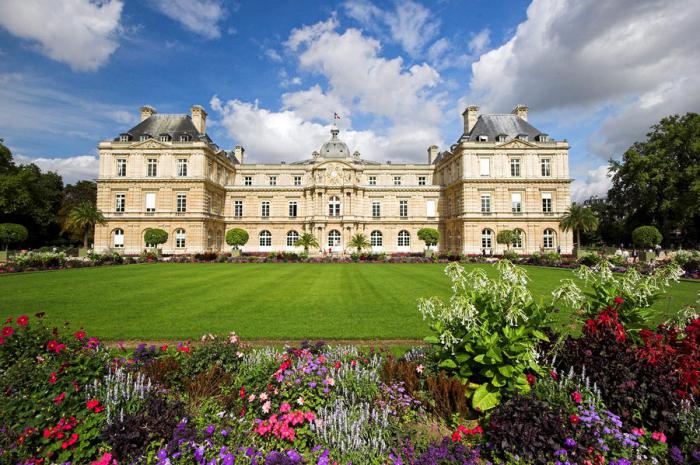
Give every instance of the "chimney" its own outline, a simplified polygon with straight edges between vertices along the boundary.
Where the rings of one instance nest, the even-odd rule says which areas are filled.
[[[203,107],[199,105],[194,105],[191,109],[191,115],[192,121],[195,127],[198,131],[202,135],[206,134],[206,120],[207,114]]]
[[[428,164],[434,164],[435,161],[438,155],[438,146],[434,145],[433,145],[428,148]]]
[[[140,112],[141,120],[142,122],[151,116],[156,113],[156,109],[149,105],[145,105],[140,108]]]
[[[234,155],[240,164],[243,164],[244,160],[244,154],[245,150],[242,146],[238,145],[234,147]]]
[[[512,112],[512,114],[516,115],[526,121],[527,121],[528,113],[528,107],[524,105],[520,104],[516,105]]]
[[[475,105],[469,105],[462,114],[463,117],[464,131],[465,134],[469,134],[473,128],[477,121],[478,117],[479,108]]]

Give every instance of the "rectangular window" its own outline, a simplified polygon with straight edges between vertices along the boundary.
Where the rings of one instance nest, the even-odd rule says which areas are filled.
[[[155,212],[156,206],[156,194],[152,192],[148,192],[145,196],[145,204],[146,212]]]
[[[375,186],[377,183],[377,177],[375,176],[369,176],[368,179],[368,184],[371,186]]]
[[[153,158],[149,158],[147,161],[147,176],[149,177],[153,177],[157,176],[157,159]]]
[[[277,177],[275,176],[269,176],[269,185],[272,186],[276,186],[277,184]]]
[[[184,177],[188,175],[188,160],[186,159],[178,159],[177,166],[177,176],[182,177]]]
[[[268,201],[263,201],[261,204],[261,216],[267,219],[270,215],[270,202]]]
[[[408,217],[408,201],[406,200],[400,200],[399,205],[399,209],[400,217],[404,218]]]
[[[244,185],[247,186],[252,186],[252,177],[250,176],[245,176],[244,179]]]
[[[128,142],[129,140],[129,136],[127,135],[121,135],[120,138],[120,142]]]
[[[543,192],[541,193],[542,201],[542,211],[545,213],[551,213],[552,211],[552,193],[550,192]]]
[[[489,194],[482,194],[481,197],[481,212],[484,213],[491,213],[491,195]]]
[[[127,195],[119,193],[121,194],[116,194],[115,203],[115,211],[121,213],[125,212],[125,200],[126,196]]]
[[[426,176],[418,176],[418,185],[421,186],[425,186],[426,184]]]
[[[126,159],[117,159],[117,176],[120,177],[125,177],[126,175],[127,163]]]
[[[479,158],[480,174],[482,176],[490,176],[490,162],[489,158],[483,157],[484,158]]]
[[[243,201],[241,200],[235,200],[234,203],[234,217],[239,218],[243,217]]]
[[[551,176],[551,166],[550,159],[548,158],[544,158],[540,160],[541,164],[541,174],[543,177],[547,177]]]
[[[289,216],[290,218],[294,218],[297,217],[297,208],[298,206],[296,201],[292,201],[290,202],[289,203]]]
[[[294,186],[301,186],[302,181],[302,177],[300,176],[294,176]]]
[[[521,213],[522,211],[522,198],[521,193],[511,193],[511,197],[512,211],[514,213]]]
[[[181,213],[187,212],[186,211],[186,194],[177,194],[176,201],[176,212]]]
[[[179,229],[181,230],[177,230],[175,235],[176,239],[176,248],[185,248],[186,244],[186,238],[184,230]]]
[[[394,186],[400,186],[401,184],[401,176],[394,176],[393,181]]]
[[[379,218],[381,215],[381,205],[380,201],[372,201],[372,217],[375,218]]]
[[[520,177],[521,173],[520,166],[520,159],[518,158],[514,158],[510,160],[511,177]]]
[[[159,139],[161,142],[165,142],[169,141],[169,136],[167,135],[161,135],[159,138]]]
[[[434,200],[428,200],[426,204],[426,211],[427,209],[426,215],[431,218],[436,216],[436,204]]]

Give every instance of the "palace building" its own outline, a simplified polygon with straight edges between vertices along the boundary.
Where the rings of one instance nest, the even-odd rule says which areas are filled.
[[[498,232],[505,229],[516,230],[519,238],[510,248],[520,254],[558,250],[565,254],[572,251],[572,234],[559,229],[559,219],[571,204],[567,141],[556,141],[528,122],[528,108],[518,104],[511,114],[480,114],[477,106],[469,106],[463,113],[464,131],[450,150],[439,152],[437,145],[428,148],[426,163],[381,163],[363,158],[341,140],[338,128],[332,127],[329,140],[304,160],[303,154],[289,153],[290,163],[267,164],[249,163],[241,145],[228,152],[217,146],[206,133],[206,112],[202,106],[193,106],[189,115],[158,114],[151,106],[141,107],[141,123],[99,146],[98,205],[107,222],[95,228],[95,250],[137,254],[145,250],[144,232],[151,227],[168,231],[168,242],[160,247],[166,255],[231,250],[225,243],[225,231],[238,227],[246,230],[251,237],[244,252],[300,251],[294,244],[301,233],[312,232],[325,252],[348,253],[350,238],[360,231],[369,239],[373,250],[389,253],[422,252],[426,245],[416,237],[419,229],[428,227],[440,230],[439,250],[468,254],[501,254],[507,247],[496,242]]]

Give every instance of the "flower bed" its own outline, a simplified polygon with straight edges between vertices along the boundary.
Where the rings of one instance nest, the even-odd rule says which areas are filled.
[[[108,349],[81,330],[46,328],[40,314],[6,319],[0,337],[0,463],[17,464],[304,464],[539,464],[682,464],[700,461],[700,409],[695,400],[700,394],[700,320],[690,307],[672,323],[656,328],[646,328],[645,309],[679,273],[677,268],[662,269],[651,278],[633,274],[615,278],[606,267],[580,272],[593,291],[585,296],[570,281],[555,292],[555,304],[579,307],[580,336],[551,334],[545,326],[552,309],[534,301],[523,284],[528,280],[524,271],[505,261],[498,263],[498,276],[490,279],[481,269],[467,273],[455,263],[447,268],[455,293],[448,303],[429,298],[420,307],[437,335],[426,340],[433,346],[412,349],[399,358],[380,351],[363,351],[351,346],[330,347],[320,342],[282,349],[245,347],[234,332],[225,337],[206,335],[196,346],[187,341],[158,347],[141,345],[134,350]]]

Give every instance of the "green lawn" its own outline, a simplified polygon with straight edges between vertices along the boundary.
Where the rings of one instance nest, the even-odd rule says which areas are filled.
[[[416,339],[427,335],[428,331],[417,310],[416,299],[434,295],[447,297],[450,289],[441,264],[206,264],[152,264],[116,266],[6,275],[0,277],[0,317],[43,311],[53,323],[71,322],[73,327],[82,325],[91,334],[109,340],[154,340],[196,338],[207,332],[222,334],[234,330],[245,339]],[[546,299],[562,278],[573,277],[569,270],[528,267],[533,293]],[[695,302],[700,284],[681,281],[657,306],[660,311],[668,313]],[[491,274],[494,267],[486,266]]]

